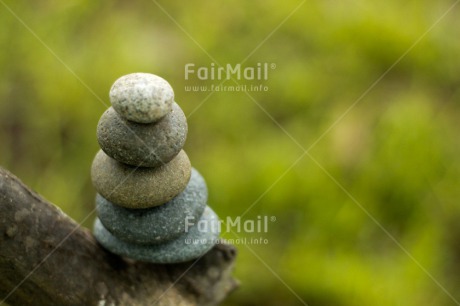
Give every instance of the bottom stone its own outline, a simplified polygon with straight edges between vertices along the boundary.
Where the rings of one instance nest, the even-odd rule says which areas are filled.
[[[98,218],[95,221],[93,233],[98,242],[105,248],[113,253],[133,259],[141,261],[156,263],[176,263],[190,261],[203,255],[211,249],[217,242],[219,234],[219,221],[217,216],[208,205],[200,219],[201,220],[183,220],[190,225],[186,233],[173,240],[160,244],[145,245],[128,243],[119,239],[111,234],[103,225]]]

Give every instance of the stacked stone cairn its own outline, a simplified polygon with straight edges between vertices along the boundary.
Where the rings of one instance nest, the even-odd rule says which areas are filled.
[[[184,262],[200,257],[212,248],[217,241],[219,234],[218,219],[216,215],[207,205],[207,188],[203,177],[193,168],[183,148],[187,133],[186,117],[180,107],[175,103],[173,90],[167,81],[153,74],[141,73],[134,73],[119,78],[113,85],[110,91],[111,107],[101,116],[97,129],[97,138],[101,148],[93,162],[91,172],[92,182],[97,192],[96,205],[98,216],[94,225],[94,235],[100,244],[113,253],[136,260],[157,263],[171,263]]]

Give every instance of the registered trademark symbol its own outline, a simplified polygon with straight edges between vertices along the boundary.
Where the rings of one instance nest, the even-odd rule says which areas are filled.
[[[276,69],[276,64],[274,63],[273,62],[270,66],[270,68],[273,69],[271,70]],[[275,219],[276,221],[276,218]]]
[[[276,217],[275,216],[271,216],[270,219],[271,222],[275,222],[276,221]]]

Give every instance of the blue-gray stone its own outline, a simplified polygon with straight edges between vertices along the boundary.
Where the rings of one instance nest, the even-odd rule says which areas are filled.
[[[132,122],[122,118],[112,107],[105,112],[100,119],[97,128],[97,138],[101,148],[106,154],[118,161],[130,165],[148,167],[155,167],[169,162],[178,154],[184,145],[187,133],[187,124],[185,115],[179,106],[173,102],[172,111],[160,120],[154,123],[148,124],[143,124]]]
[[[207,206],[200,220],[193,220],[194,226],[188,228],[186,233],[173,240],[160,244],[147,245],[130,243],[124,241],[117,238],[108,231],[98,219],[96,219],[93,232],[95,237],[100,244],[112,253],[136,260],[155,263],[176,263],[189,261],[198,258],[206,253],[218,242],[219,230],[219,221],[217,215]]]
[[[196,221],[201,216],[206,206],[208,192],[205,181],[196,169],[192,168],[190,181],[184,191],[170,201],[162,205],[151,208],[143,209],[129,209],[113,204],[99,194],[96,197],[96,207],[99,218],[105,228],[118,238],[125,241],[140,244],[150,244],[161,243],[176,238],[185,232],[185,221],[187,217],[192,217]]]

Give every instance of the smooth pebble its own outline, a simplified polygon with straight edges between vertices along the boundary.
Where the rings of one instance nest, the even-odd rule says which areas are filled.
[[[168,162],[178,154],[184,145],[187,133],[187,124],[185,115],[178,105],[174,102],[172,111],[159,121],[149,124],[141,124],[130,121],[124,119],[111,107],[104,113],[99,121],[97,129],[97,138],[101,148],[106,154],[120,162],[134,166],[155,167]]]
[[[133,73],[121,77],[114,82],[109,94],[113,108],[123,117],[129,120],[140,123],[151,123],[157,121],[171,111],[172,106],[174,99],[174,93],[172,88],[168,82],[159,76],[147,73]]]
[[[128,208],[139,209],[157,206],[168,202],[184,190],[188,183],[191,175],[191,164],[186,154],[183,150],[168,163],[156,168],[134,167],[119,162],[110,157],[100,150],[92,162],[91,175],[93,185],[97,192],[114,204]]]
[[[145,245],[126,242],[117,238],[108,231],[98,219],[96,219],[93,232],[95,237],[101,245],[111,252],[118,255],[141,261],[163,264],[185,262],[198,258],[206,253],[218,242],[219,230],[219,221],[217,215],[207,206],[205,211],[195,226],[190,227],[188,232],[171,241],[160,244]]]

